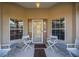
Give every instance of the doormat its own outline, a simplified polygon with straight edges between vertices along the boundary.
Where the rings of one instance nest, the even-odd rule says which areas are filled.
[[[34,48],[46,48],[46,45],[44,44],[36,44],[35,43]]]
[[[46,57],[46,55],[44,49],[35,49],[34,56],[35,57]]]

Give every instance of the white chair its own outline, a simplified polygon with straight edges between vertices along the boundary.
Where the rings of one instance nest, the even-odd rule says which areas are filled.
[[[52,48],[53,45],[55,48],[55,45],[58,41],[58,37],[56,36],[50,36],[47,41],[48,45],[47,49],[48,48]]]
[[[74,54],[74,55],[79,57],[79,39],[76,39],[75,42],[75,44],[67,44],[67,50],[68,50],[70,55],[73,56],[72,54]]]
[[[26,36],[23,36],[22,38],[24,45],[25,43],[24,49],[26,46],[26,48],[30,47],[31,48],[30,44],[33,42],[31,41],[29,35]]]

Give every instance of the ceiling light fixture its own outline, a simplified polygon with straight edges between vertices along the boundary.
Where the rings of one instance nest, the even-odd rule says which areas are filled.
[[[36,2],[36,7],[39,8],[40,4],[39,2]]]

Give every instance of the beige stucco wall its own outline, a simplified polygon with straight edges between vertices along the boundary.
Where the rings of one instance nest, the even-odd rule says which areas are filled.
[[[73,10],[74,12],[73,8],[74,10],[74,4],[70,3],[60,3],[56,5],[51,8],[45,9],[47,8],[42,8],[38,9],[40,8],[35,9],[35,8],[32,9],[28,8],[24,8],[16,4],[12,3],[3,3],[3,19],[2,23],[3,27],[2,26],[3,31],[1,32],[3,32],[2,36],[3,40],[2,38],[2,44],[3,46],[8,45],[9,45],[10,41],[9,26],[9,19],[10,17],[13,18],[19,19],[23,19],[24,23],[24,34],[27,34],[28,32],[28,19],[31,18],[35,19],[33,18],[37,19],[44,18],[50,20],[57,19],[63,17],[65,18],[66,26],[65,25],[66,29],[65,32],[66,30],[66,38],[65,42],[68,43],[72,43],[75,37],[76,30],[75,32],[76,29],[73,29],[76,27],[75,22],[75,16],[72,14],[74,14]],[[47,28],[48,34],[52,35],[51,34],[51,23],[49,22],[47,26],[48,26],[48,30]]]
[[[2,29],[3,29],[2,32],[2,43],[1,41],[2,44],[0,45],[5,46],[9,46],[10,44],[10,35],[9,32],[10,34],[9,23],[9,19],[12,18],[19,19],[23,19],[24,20],[25,19],[24,14],[25,16],[24,10],[25,12],[24,8],[21,7],[15,4],[11,3],[3,3],[3,15],[2,26],[3,24]]]
[[[79,40],[79,3],[76,3],[76,38],[78,38]]]
[[[1,47],[1,2],[0,4],[0,49]]]
[[[76,3],[73,3],[72,7],[73,5],[72,10],[72,39],[73,41],[71,42],[75,43],[76,35]]]
[[[26,17],[29,18],[35,19],[33,18],[37,19],[44,18],[48,19],[49,17],[49,9],[43,8],[26,8]]]

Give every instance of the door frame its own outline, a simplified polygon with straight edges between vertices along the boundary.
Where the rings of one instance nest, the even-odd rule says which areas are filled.
[[[37,19],[39,20],[34,19],[36,20],[32,19],[32,43],[39,44],[43,44],[44,43],[43,40],[43,19]],[[33,39],[34,41],[33,36],[34,36],[33,33],[33,29],[34,31],[33,26],[33,22],[35,21],[41,21],[42,23],[42,42],[34,42]]]

